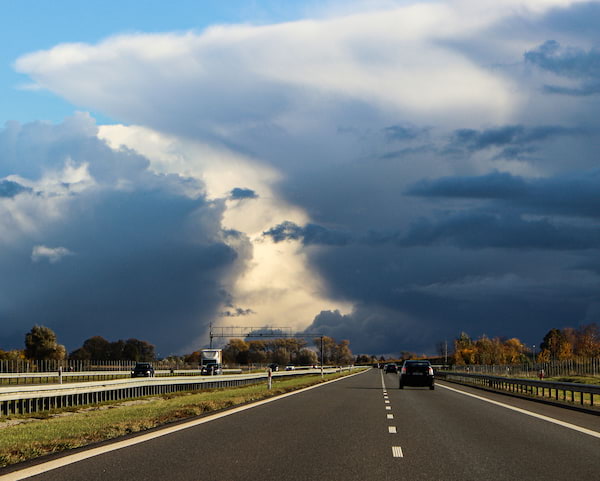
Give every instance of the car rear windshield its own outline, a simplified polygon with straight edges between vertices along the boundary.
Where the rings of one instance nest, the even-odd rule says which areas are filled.
[[[406,365],[409,366],[430,366],[430,363],[428,362],[407,362]]]

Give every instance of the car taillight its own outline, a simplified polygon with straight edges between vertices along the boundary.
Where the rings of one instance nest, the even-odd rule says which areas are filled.
[[[433,376],[434,372],[433,373],[433,369],[434,368],[430,367],[428,369],[428,374],[432,376]]]
[[[401,374],[406,374],[406,367],[402,367],[401,372]]]

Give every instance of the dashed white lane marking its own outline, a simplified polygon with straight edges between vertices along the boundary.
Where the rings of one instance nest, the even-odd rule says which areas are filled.
[[[441,384],[437,384],[442,388],[456,392],[463,395],[471,397],[508,409],[543,420],[552,423],[589,435],[600,439],[600,432],[594,431],[546,416],[529,411],[496,401],[473,394],[462,391]]]
[[[398,458],[402,458],[403,456],[403,452],[401,447],[399,446],[392,446],[392,453],[393,457]]]
[[[394,458],[402,458],[404,457],[402,449],[400,446],[392,446],[392,454]],[[384,379],[383,373],[381,373],[381,380],[383,392],[385,400],[385,404],[390,404],[388,397]],[[388,430],[390,434],[397,434],[397,430],[396,426],[388,426]],[[394,418],[393,414],[389,413],[386,415],[388,420]],[[385,407],[386,411],[391,411],[391,406],[387,405]]]
[[[391,402],[389,400],[385,400],[384,402],[385,404],[389,404]]]

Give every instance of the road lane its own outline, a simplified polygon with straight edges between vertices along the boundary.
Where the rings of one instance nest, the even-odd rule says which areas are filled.
[[[30,479],[57,480],[235,480],[250,479],[273,480],[427,480],[529,480],[596,479],[600,470],[600,443],[598,439],[445,389],[397,388],[398,376],[374,370],[366,373],[283,399],[170,435],[73,464]],[[568,413],[563,409],[528,403],[550,415],[567,417],[590,429],[597,429],[599,417],[580,413]]]
[[[410,473],[410,479],[428,481],[434,479],[536,480],[597,479],[600,472],[600,440],[581,433],[442,388],[439,382],[437,389],[431,392],[428,388],[406,388],[402,390],[389,389],[400,443],[403,447],[406,473]],[[515,403],[530,409],[540,408],[538,404],[497,395],[492,395],[479,391],[480,396],[502,397],[504,403]],[[598,429],[598,416],[579,413],[578,420],[589,428]],[[573,417],[563,409],[551,406],[544,409],[549,416]],[[395,375],[388,385],[397,381]]]
[[[380,434],[386,427],[385,417],[382,413],[381,386],[380,378],[367,373],[259,407],[181,432],[67,466],[31,479],[141,480],[160,479],[178,480],[201,479],[230,480],[245,479],[277,480],[337,479],[340,462],[352,473],[346,479],[364,480],[384,474],[378,461],[370,452],[370,445],[377,444],[375,451],[381,453],[390,449]]]

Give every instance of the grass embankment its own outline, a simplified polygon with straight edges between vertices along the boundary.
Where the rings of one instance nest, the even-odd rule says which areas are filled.
[[[57,410],[35,415],[9,417],[0,419],[9,422],[0,428],[0,467],[45,455],[79,447],[133,433],[150,429],[172,422],[271,397],[322,382],[320,375],[314,375],[273,381],[273,388],[267,391],[265,383],[235,388],[230,388],[172,394],[147,398],[140,398],[139,402],[129,401],[114,404],[106,403],[85,408],[74,408]],[[324,381],[330,380],[350,374],[346,372],[326,375]],[[10,421],[22,422],[11,426]]]
[[[544,381],[559,382],[567,382],[584,384],[593,385],[600,385],[600,377],[584,376],[561,376],[559,377],[553,377],[545,378]]]

